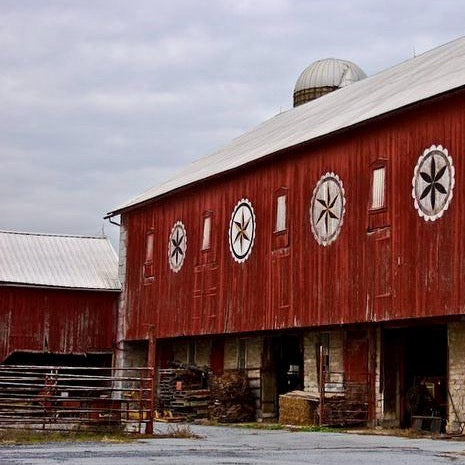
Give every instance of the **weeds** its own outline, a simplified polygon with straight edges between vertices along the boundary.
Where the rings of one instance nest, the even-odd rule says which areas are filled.
[[[54,431],[13,430],[8,430],[4,431],[0,431],[0,445],[10,445],[31,444],[51,442],[129,442],[134,440],[134,436],[127,435],[123,433],[104,433],[64,431],[60,432]]]
[[[189,425],[169,424],[165,432],[155,433],[155,437],[160,438],[167,438],[188,439],[202,439],[203,437],[193,432]]]
[[[241,424],[236,424],[237,427],[262,430],[281,430],[297,432],[341,432],[342,430],[326,427],[322,427],[315,425],[301,426],[285,425],[277,423],[245,423]]]

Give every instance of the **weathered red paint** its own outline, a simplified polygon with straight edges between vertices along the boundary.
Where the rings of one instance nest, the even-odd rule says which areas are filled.
[[[147,337],[147,325],[154,324],[157,338],[185,335],[215,334],[404,319],[462,314],[465,307],[465,293],[463,275],[465,268],[465,237],[463,225],[465,218],[465,165],[465,90],[460,90],[311,143],[212,180],[208,180],[122,214],[122,222],[127,231],[127,267],[125,292],[127,324],[126,339],[142,339]],[[433,144],[440,144],[447,148],[454,161],[456,184],[452,201],[442,219],[428,223],[418,216],[411,197],[413,171],[420,154]],[[347,200],[344,221],[339,239],[327,247],[319,246],[312,236],[309,218],[309,206],[315,184],[325,172],[336,172],[342,180]],[[232,209],[239,199],[247,197],[255,209],[257,225],[255,244],[251,255],[245,263],[239,264],[232,259],[228,245],[228,230]],[[385,160],[387,168],[387,209],[374,218],[368,213],[372,167],[380,160]],[[187,256],[179,273],[170,272],[167,259],[168,236],[174,223],[179,220],[185,224],[188,236]],[[287,188],[289,229],[283,240],[273,233],[274,201],[277,190]],[[143,276],[146,233],[154,229],[154,278],[148,282]],[[208,252],[201,251],[203,217],[205,212],[212,212],[212,247]]]
[[[11,354],[15,352],[46,352],[60,354],[82,354],[94,352],[112,352],[115,335],[115,327],[118,293],[114,292],[87,291],[81,290],[62,290],[42,288],[0,286],[0,362],[4,360]]]

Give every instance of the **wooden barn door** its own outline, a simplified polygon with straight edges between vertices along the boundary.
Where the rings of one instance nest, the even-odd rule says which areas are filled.
[[[345,345],[344,367],[345,377],[346,381],[356,383],[362,383],[366,382],[369,371],[369,341],[367,331],[348,331],[346,336]]]
[[[391,197],[389,167],[387,159],[380,158],[370,165],[371,177],[371,185],[368,208],[367,235],[365,259],[366,259],[368,309],[366,316],[368,320],[379,320],[391,316],[390,311],[392,307],[392,246],[390,212],[389,206]]]
[[[368,233],[367,242],[367,251],[368,305],[369,314],[366,316],[370,320],[380,320],[390,315],[390,311],[392,307],[392,264],[391,241],[391,234],[390,227],[386,227]]]
[[[210,367],[215,375],[222,375],[224,371],[224,339],[214,339],[212,342],[210,354]]]
[[[376,395],[375,390],[376,360],[376,334],[373,328],[361,330],[351,330],[347,331],[345,336],[344,365],[344,374],[347,399],[353,402],[354,412],[359,409],[359,413],[368,421],[375,419],[375,399]]]

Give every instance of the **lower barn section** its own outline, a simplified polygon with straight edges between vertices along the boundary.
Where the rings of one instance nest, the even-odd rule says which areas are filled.
[[[225,372],[238,371],[245,374],[255,399],[257,419],[279,418],[279,397],[291,391],[321,404],[311,421],[327,424],[356,424],[381,425],[385,427],[410,427],[437,430],[460,431],[465,421],[465,323],[456,321],[434,322],[423,321],[395,326],[367,325],[354,327],[257,334],[246,334],[158,340],[151,344],[147,341],[126,341],[119,353],[118,362],[126,367],[143,366],[155,358],[157,370],[164,370],[175,362],[188,366],[206,367],[217,375]]]

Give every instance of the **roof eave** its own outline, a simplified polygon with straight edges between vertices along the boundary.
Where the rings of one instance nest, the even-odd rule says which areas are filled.
[[[458,92],[465,89],[465,84],[448,90],[405,105],[375,116],[353,124],[345,126],[336,130],[294,145],[290,145],[280,150],[265,154],[258,158],[228,170],[222,171],[171,190],[154,197],[149,198],[125,207],[124,206],[108,213],[104,217],[105,220],[145,206],[160,199],[188,189],[203,183],[240,170],[247,167],[260,163],[265,159],[271,157],[278,156],[289,151],[305,147],[325,139],[365,125],[370,124],[375,121],[383,119],[408,110],[413,107],[423,105],[432,101],[445,98],[451,94]]]
[[[0,287],[19,287],[26,288],[49,289],[58,290],[81,291],[91,291],[117,293],[121,292],[121,288],[105,288],[85,287],[63,286],[42,284],[26,283],[16,282],[0,281]]]

